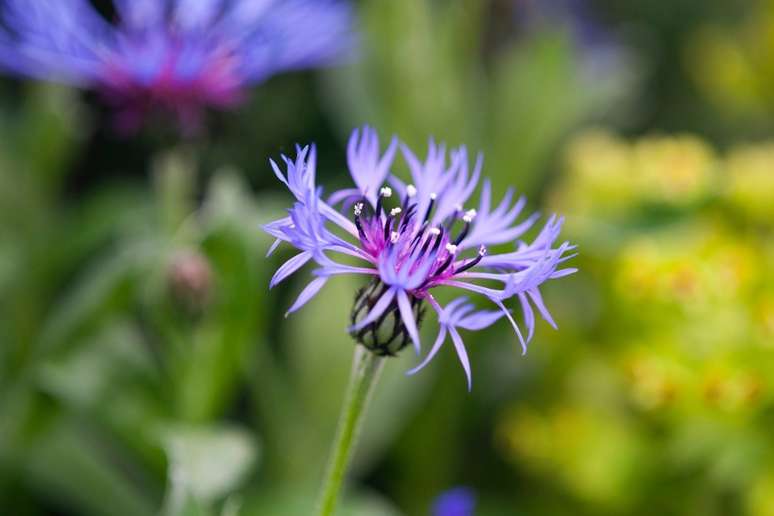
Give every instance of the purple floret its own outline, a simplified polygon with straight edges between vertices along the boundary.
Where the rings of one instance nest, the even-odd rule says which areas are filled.
[[[10,73],[41,80],[59,82],[100,91],[119,110],[119,120],[127,130],[136,127],[151,108],[161,107],[173,112],[186,128],[196,127],[204,107],[226,108],[236,105],[244,96],[246,88],[282,71],[320,66],[342,58],[353,44],[351,8],[341,0],[114,0],[117,16],[114,22],[104,19],[87,0],[7,0],[0,9],[0,18],[5,29],[0,31],[0,66]]]
[[[315,180],[315,148],[299,148],[295,160],[284,157],[287,173],[283,174],[277,164],[272,162],[275,173],[297,199],[288,216],[263,227],[278,240],[273,247],[284,241],[302,251],[279,268],[271,282],[272,287],[308,263],[316,263],[315,278],[305,289],[287,313],[296,311],[317,294],[331,277],[342,274],[362,275],[377,283],[369,291],[374,297],[361,300],[368,312],[349,327],[350,334],[359,335],[370,327],[375,330],[390,314],[402,321],[392,338],[404,332],[419,355],[421,348],[418,326],[418,309],[425,301],[437,315],[440,328],[437,338],[422,362],[408,373],[413,374],[426,366],[449,336],[471,386],[470,364],[459,330],[476,331],[486,328],[505,316],[519,339],[523,353],[534,333],[535,310],[555,328],[555,324],[544,303],[539,289],[545,282],[574,273],[576,269],[563,267],[574,247],[569,242],[557,243],[563,220],[553,215],[530,243],[521,238],[538,221],[536,214],[519,221],[525,202],[523,197],[513,202],[513,192],[509,191],[495,209],[491,209],[491,184],[484,180],[478,209],[466,208],[480,180],[483,162],[480,155],[471,171],[465,147],[447,153],[445,146],[431,143],[424,163],[405,145],[400,146],[412,176],[408,183],[389,173],[398,143],[394,138],[385,153],[380,152],[377,134],[368,127],[354,131],[348,146],[348,163],[356,187],[335,192],[325,202]],[[480,295],[494,305],[494,310],[478,310],[462,296],[442,307],[434,295],[435,288],[450,287]],[[527,331],[525,336],[506,304],[512,299],[520,305]],[[489,246],[511,244],[512,249],[491,253]],[[345,205],[349,218],[334,207]]]

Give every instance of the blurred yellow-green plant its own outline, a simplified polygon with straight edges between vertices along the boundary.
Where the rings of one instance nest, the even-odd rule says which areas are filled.
[[[721,112],[739,118],[751,120],[759,124],[771,117],[774,107],[774,2],[767,0],[752,2],[755,8],[739,17],[739,21],[722,23],[712,22],[696,31],[687,47],[686,56],[688,67],[701,91]]]
[[[600,129],[578,135],[567,147],[565,173],[550,193],[552,207],[566,211],[571,237],[585,243],[578,261],[590,277],[584,293],[596,305],[592,313],[576,310],[575,321],[565,313],[563,332],[575,335],[558,339],[548,351],[551,385],[539,399],[520,402],[503,411],[495,438],[513,465],[562,483],[576,498],[606,513],[647,513],[643,510],[674,514],[766,514],[771,502],[765,486],[774,460],[774,443],[768,430],[773,396],[771,302],[774,291],[772,231],[770,175],[759,173],[771,145],[744,146],[719,154],[699,138],[688,136],[659,136],[627,140]]]
[[[64,88],[4,80],[0,86],[0,513],[22,516],[243,515],[297,516],[311,513],[347,377],[352,348],[344,330],[357,282],[340,280],[289,320],[282,317],[302,285],[290,280],[268,295],[268,278],[287,255],[265,258],[270,243],[258,228],[289,204],[267,164],[298,144],[317,143],[320,185],[345,181],[344,138],[352,128],[368,122],[385,138],[395,133],[420,152],[430,136],[485,153],[485,172],[499,188],[513,186],[546,213],[566,215],[566,238],[579,244],[578,273],[545,293],[560,331],[541,325],[525,358],[507,328],[493,328],[466,339],[477,384],[468,395],[453,352],[445,349],[421,375],[404,377],[417,360],[410,352],[388,363],[363,434],[341,510],[343,516],[427,515],[436,496],[458,484],[476,492],[476,516],[535,515],[773,515],[774,511],[774,201],[774,4],[769,0],[730,3],[722,0],[642,1],[634,0],[359,0],[361,56],[347,67],[273,78],[236,111],[212,115],[203,134],[184,143],[156,127],[127,140],[110,132],[102,101]],[[108,15],[113,2],[93,1]]]

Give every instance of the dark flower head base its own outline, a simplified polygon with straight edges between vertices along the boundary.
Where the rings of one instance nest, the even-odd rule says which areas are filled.
[[[372,279],[369,285],[358,290],[353,305],[351,315],[351,328],[350,333],[354,340],[361,344],[371,351],[379,356],[394,356],[409,344],[411,337],[401,317],[399,307],[394,303],[375,321],[361,328],[358,323],[367,317],[378,301],[389,287],[377,279]],[[425,311],[422,300],[418,298],[412,298],[412,313],[416,320],[417,327],[420,327]]]
[[[240,102],[247,88],[283,71],[320,66],[339,59],[352,48],[353,38],[351,9],[341,0],[114,0],[118,18],[114,24],[103,18],[87,0],[5,0],[0,5],[0,66],[11,73],[42,80],[60,82],[102,92],[117,110],[117,120],[125,130],[136,128],[148,112],[159,108],[174,113],[185,130],[196,129],[205,107],[228,108]]]
[[[514,202],[511,190],[493,210],[490,183],[484,180],[477,208],[464,207],[479,183],[483,161],[480,155],[471,172],[466,148],[453,149],[448,160],[446,148],[431,141],[427,158],[422,163],[406,145],[400,146],[413,178],[409,184],[389,173],[399,144],[396,138],[381,155],[377,136],[369,127],[354,132],[348,144],[348,163],[356,188],[337,191],[324,201],[315,180],[316,160],[314,147],[299,148],[295,161],[284,156],[287,171],[284,175],[273,161],[274,172],[297,199],[288,216],[267,225],[263,228],[277,239],[270,253],[284,240],[302,251],[279,268],[271,282],[272,287],[311,261],[318,265],[313,278],[287,313],[296,311],[317,294],[331,277],[343,274],[368,275],[372,281],[356,297],[349,332],[356,340],[379,355],[394,355],[411,340],[418,355],[421,351],[418,329],[424,304],[436,312],[440,328],[436,340],[422,362],[408,373],[420,371],[436,354],[449,335],[471,386],[470,364],[459,330],[481,330],[505,316],[511,324],[524,352],[534,332],[535,310],[554,327],[555,323],[544,304],[539,289],[544,282],[574,273],[576,269],[559,267],[574,255],[566,254],[574,248],[567,241],[555,247],[563,220],[553,215],[530,244],[519,238],[536,223],[537,214],[516,222],[526,202],[523,197]],[[496,310],[478,310],[462,296],[442,307],[431,292],[438,287],[452,287],[479,294],[494,304]],[[520,305],[528,335],[524,335],[505,303],[513,299]],[[489,246],[515,244],[514,249],[501,253],[489,253]],[[337,204],[345,207],[349,218],[334,208]],[[350,265],[352,257],[364,265]]]

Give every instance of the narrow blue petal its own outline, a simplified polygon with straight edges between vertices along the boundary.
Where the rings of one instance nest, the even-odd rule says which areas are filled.
[[[287,261],[276,271],[270,282],[270,288],[272,288],[302,267],[312,258],[312,252],[305,251],[300,253]]]
[[[305,305],[310,300],[317,294],[326,283],[328,279],[327,277],[318,277],[310,282],[304,289],[288,311],[286,312],[285,317],[286,317],[290,314],[295,312]]]
[[[420,364],[406,372],[407,375],[411,375],[415,374],[425,367],[435,356],[440,349],[445,340],[447,330],[445,326],[441,325],[438,335],[432,347],[427,355]]]
[[[408,332],[413,342],[417,356],[420,352],[420,341],[418,331],[410,302],[405,291],[400,289],[397,294],[398,305],[402,321]]]
[[[456,326],[467,330],[476,331],[484,329],[490,326],[503,317],[504,314],[500,311],[480,311],[472,314],[459,321]]]
[[[269,258],[283,241],[282,239],[278,238],[277,238],[270,247],[267,252],[265,256]]]
[[[395,296],[395,290],[392,287],[383,294],[371,309],[366,317],[362,320],[349,328],[350,333],[359,331],[366,326],[372,323],[384,313],[391,304]]]
[[[522,309],[526,326],[528,330],[527,341],[530,342],[534,334],[535,320],[534,313],[527,297],[523,292],[519,292],[518,296]]]
[[[544,320],[548,322],[554,329],[558,329],[557,325],[551,315],[544,303],[541,294],[537,288],[528,290],[527,292],[537,308]]]
[[[472,390],[472,379],[469,360],[463,341],[456,329],[450,327],[449,331],[459,359],[465,373],[469,392]]]
[[[162,24],[164,21],[167,2],[163,0],[114,0],[115,5],[121,18],[122,23],[131,28],[136,29],[150,28]]]
[[[577,272],[579,270],[576,268],[567,268],[565,269],[557,270],[551,275],[551,279],[555,279],[571,275]]]
[[[284,184],[289,187],[288,181],[285,177],[281,172],[278,165],[277,164],[273,159],[270,159],[270,164],[274,172],[276,177]]]
[[[503,305],[501,301],[497,300],[493,300],[498,306],[500,308],[511,324],[520,342],[522,349],[522,355],[525,355],[527,352],[527,343],[524,338],[516,322],[511,315],[507,308]]]
[[[174,12],[174,21],[179,28],[185,31],[190,31],[206,29],[213,23],[217,16],[222,10],[224,0],[176,0],[176,6]]]

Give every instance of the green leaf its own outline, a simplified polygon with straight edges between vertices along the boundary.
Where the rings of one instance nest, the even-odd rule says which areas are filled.
[[[246,431],[236,427],[223,425],[206,427],[178,427],[169,429],[164,439],[164,446],[169,459],[170,498],[178,497],[180,507],[186,507],[190,505],[186,500],[191,496],[199,503],[208,505],[233,492],[245,479],[258,459],[259,449],[255,438]]]

